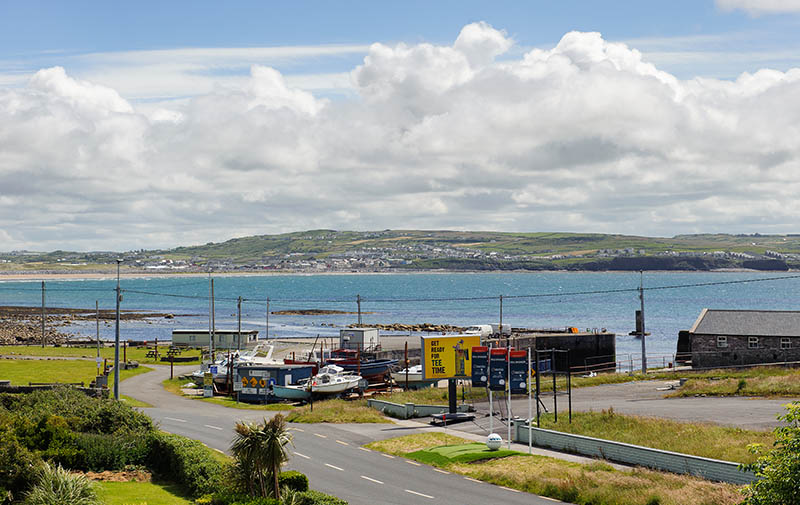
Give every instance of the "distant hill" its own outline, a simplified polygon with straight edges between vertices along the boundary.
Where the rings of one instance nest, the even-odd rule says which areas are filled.
[[[423,270],[437,269],[456,270],[706,270],[730,268],[750,268],[762,270],[783,270],[800,267],[800,235],[747,235],[713,234],[681,235],[669,238],[590,233],[524,233],[453,231],[391,230],[362,232],[329,230],[313,230],[283,234],[242,237],[222,242],[149,251],[76,253],[64,251],[45,253],[1,253],[4,270],[19,268],[90,268],[94,265],[115,264],[116,257],[125,256],[125,265],[146,268],[201,270],[210,266],[217,270],[240,269],[293,271],[302,270],[362,271]]]

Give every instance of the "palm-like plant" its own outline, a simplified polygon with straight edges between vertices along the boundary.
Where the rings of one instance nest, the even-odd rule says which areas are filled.
[[[250,423],[242,421],[238,422],[235,427],[235,437],[231,447],[231,451],[236,459],[238,468],[246,482],[251,495],[268,496],[268,482],[271,481],[273,495],[276,499],[280,499],[279,475],[282,464],[288,461],[289,454],[286,446],[292,441],[292,437],[288,430],[285,417],[281,414],[276,414],[270,421],[265,418],[263,424]]]

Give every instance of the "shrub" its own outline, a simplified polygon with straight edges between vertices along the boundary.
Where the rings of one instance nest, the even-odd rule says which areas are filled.
[[[308,490],[303,492],[294,493],[295,501],[292,505],[348,505],[348,502],[339,498],[316,491],[312,490]]]
[[[25,419],[36,424],[51,416],[59,416],[65,420],[68,427],[74,431],[98,433],[130,432],[139,433],[154,431],[152,422],[149,417],[123,403],[108,399],[92,398],[79,391],[65,387],[22,395],[0,394],[0,405],[13,412],[20,419]]]
[[[280,505],[279,501],[273,498],[267,497],[253,497],[246,494],[236,493],[218,492],[211,495],[205,496],[197,500],[196,503],[204,505],[206,504],[211,505]]]
[[[285,487],[294,491],[303,492],[309,490],[309,482],[308,477],[300,472],[291,470],[291,471],[282,472],[279,476],[279,484],[281,488]]]
[[[36,473],[37,482],[34,486],[25,496],[23,505],[97,505],[101,504],[90,481],[83,475],[72,474],[58,466],[51,466],[45,463],[39,469]]]
[[[187,492],[193,496],[214,493],[219,486],[225,469],[214,457],[209,448],[200,442],[177,435],[160,432],[154,432],[151,436],[149,442],[148,467],[158,476],[177,483]]]
[[[78,457],[74,459],[71,467],[76,469],[97,471],[108,470],[121,470],[127,466],[133,466],[146,465],[150,448],[149,446],[149,438],[127,434],[118,434],[112,435],[88,433],[79,433],[76,438],[76,445]]]
[[[779,427],[774,430],[776,437],[773,450],[760,458],[754,463],[743,466],[755,473],[757,479],[744,488],[745,503],[749,505],[787,505],[800,503],[800,488],[797,484],[800,479],[800,402],[796,401],[786,405],[788,413],[778,418],[787,424]],[[758,449],[753,447],[754,453]]]
[[[36,470],[41,464],[41,459],[19,442],[10,424],[0,412],[0,503],[5,503],[19,496],[33,484],[33,476]]]

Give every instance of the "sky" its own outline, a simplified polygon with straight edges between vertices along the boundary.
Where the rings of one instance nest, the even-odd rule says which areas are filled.
[[[800,178],[800,0],[728,0],[509,2],[446,1],[248,2],[111,2],[77,1],[0,2],[0,250],[120,250],[164,248],[223,241],[234,237],[324,228],[341,230],[420,229],[589,232],[660,236],[694,233],[798,233]]]

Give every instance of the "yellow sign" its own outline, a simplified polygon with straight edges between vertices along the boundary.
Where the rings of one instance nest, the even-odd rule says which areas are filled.
[[[471,350],[473,346],[480,346],[480,335],[451,335],[449,336],[439,336],[421,337],[423,379],[471,378],[472,359]]]
[[[251,377],[250,380],[250,384],[252,387],[256,387],[258,384],[258,379],[254,377]]]

